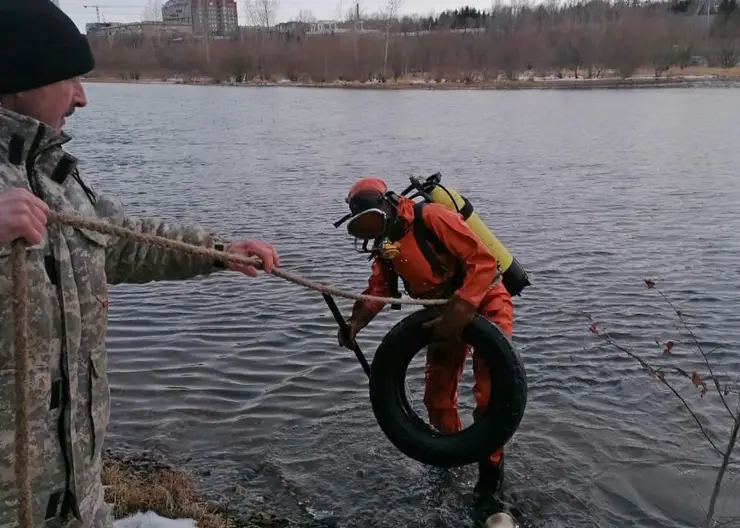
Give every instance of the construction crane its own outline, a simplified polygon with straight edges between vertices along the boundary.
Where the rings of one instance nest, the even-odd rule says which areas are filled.
[[[101,23],[100,7],[109,8],[131,8],[131,5],[111,5],[90,4],[81,6],[84,8],[94,8],[96,12],[97,20],[98,23]],[[103,17],[102,23],[105,17]]]

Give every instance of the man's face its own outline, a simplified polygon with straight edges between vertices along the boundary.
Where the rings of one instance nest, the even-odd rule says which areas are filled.
[[[2,102],[4,107],[21,114],[32,117],[53,128],[55,134],[59,134],[65,124],[65,118],[73,113],[77,107],[83,107],[87,105],[85,93],[79,78],[74,78],[67,80],[61,81],[39,88],[5,97]]]

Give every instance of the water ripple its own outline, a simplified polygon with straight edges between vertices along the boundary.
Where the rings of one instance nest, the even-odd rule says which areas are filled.
[[[344,214],[346,189],[361,174],[380,174],[396,189],[407,186],[407,175],[442,171],[447,182],[461,190],[532,275],[533,286],[515,301],[515,340],[526,362],[530,388],[528,411],[508,450],[508,498],[541,526],[696,527],[701,516],[694,489],[706,495],[716,460],[679,404],[624,354],[599,344],[589,333],[585,312],[617,339],[661,363],[660,341],[676,340],[673,359],[689,370],[701,365],[667,306],[641,283],[646,277],[658,278],[681,309],[722,372],[739,373],[740,316],[737,311],[740,270],[739,152],[732,140],[740,112],[733,90],[546,92],[392,92],[111,85],[87,86],[91,106],[74,115],[70,150],[81,158],[85,177],[97,191],[114,193],[131,213],[199,223],[232,237],[257,237],[274,242],[286,268],[357,292],[364,287],[370,264],[352,250],[348,235],[330,224]],[[375,424],[367,393],[367,380],[352,353],[336,346],[336,326],[320,295],[273,277],[250,279],[228,272],[189,281],[112,287],[108,336],[112,407],[109,442],[138,449],[156,449],[210,472],[204,478],[210,492],[232,498],[244,512],[263,500],[303,526],[312,518],[333,518],[339,526],[456,527],[470,525],[473,467],[454,470],[451,481],[396,452]],[[384,333],[412,308],[382,313],[358,340],[370,358]],[[721,409],[713,398],[698,399],[687,383],[679,384],[713,434],[721,434]],[[740,514],[737,505],[725,500],[725,514]],[[347,314],[353,302],[338,298],[339,307]]]

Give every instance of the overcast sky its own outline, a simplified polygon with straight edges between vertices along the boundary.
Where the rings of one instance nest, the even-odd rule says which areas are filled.
[[[142,14],[152,0],[59,0],[59,5],[75,22],[83,33],[85,23],[97,21],[96,11],[94,7],[82,7],[99,5],[101,21],[116,22],[125,22],[141,20]],[[295,18],[300,10],[304,9],[312,11],[313,15],[320,19],[331,19],[336,17],[340,1],[343,13],[354,4],[354,0],[279,0],[278,22]],[[401,12],[405,14],[428,14],[467,5],[483,9],[490,9],[493,0],[459,0],[402,0]],[[369,13],[380,11],[388,0],[359,0],[363,10]],[[247,24],[243,0],[237,0],[240,26]]]

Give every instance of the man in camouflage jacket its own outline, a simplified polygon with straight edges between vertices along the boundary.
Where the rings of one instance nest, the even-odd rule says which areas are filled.
[[[82,229],[45,224],[49,209],[104,219],[116,225],[208,247],[219,244],[214,234],[198,227],[169,224],[153,218],[129,218],[115,200],[94,193],[79,176],[76,159],[62,148],[71,138],[62,131],[66,115],[87,104],[79,77],[95,67],[89,45],[71,20],[49,0],[0,0],[0,143],[0,423],[0,528],[17,526],[17,494],[14,471],[15,398],[14,389],[14,349],[12,319],[11,243],[18,238],[25,238],[29,291],[29,368],[30,473],[35,527],[112,527],[111,509],[105,504],[101,479],[101,460],[110,404],[105,341],[109,284],[192,278],[225,267],[204,257],[196,257]],[[263,259],[265,272],[280,262],[272,246],[254,240],[223,244],[226,250]],[[255,276],[255,268],[228,264],[227,268]]]

